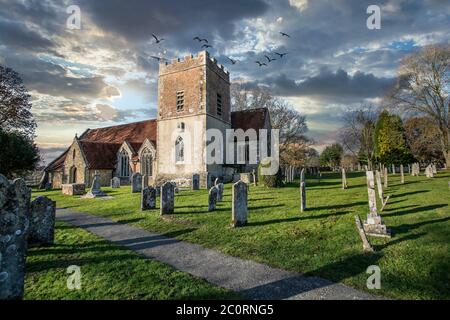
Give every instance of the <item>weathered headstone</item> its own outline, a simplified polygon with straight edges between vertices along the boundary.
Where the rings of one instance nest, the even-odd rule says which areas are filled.
[[[217,186],[213,186],[215,187],[210,188],[209,192],[208,201],[208,211],[210,212],[215,210],[216,208],[217,198],[218,190]]]
[[[374,251],[367,237],[362,224],[359,216],[357,215],[355,215],[355,221],[357,229],[363,244],[363,251],[368,252],[372,252]]]
[[[120,178],[118,177],[113,177],[111,180],[111,188],[120,188],[121,184],[120,182]]]
[[[381,181],[381,175],[379,171],[377,170],[375,174],[376,178],[376,182],[378,193],[378,195],[382,204],[380,211],[383,211],[389,199],[389,196],[386,197],[384,196],[383,185]]]
[[[388,187],[388,170],[386,166],[384,169],[384,188],[387,189]]]
[[[216,187],[217,187],[217,202],[222,202],[223,200],[224,185],[223,183],[219,183]]]
[[[44,196],[38,196],[35,200],[31,202],[30,229],[28,239],[28,243],[31,245],[52,245],[54,242],[55,220],[56,204],[57,203]]]
[[[374,175],[373,171],[367,171],[366,174],[368,193],[369,215],[368,213],[367,219],[364,223],[364,228],[365,232],[369,235],[376,236],[390,237],[390,231],[386,227],[377,211],[377,207],[375,187],[375,182]]]
[[[302,169],[300,176],[300,212],[304,212],[305,209],[306,211],[306,192],[305,173],[305,169]]]
[[[141,210],[143,211],[156,208],[156,191],[157,190],[152,187],[146,187],[142,189],[141,194]]]
[[[248,208],[248,203],[247,205],[248,197],[248,189],[247,185],[243,181],[239,181],[232,185],[232,226],[235,227],[243,226],[247,224]]]
[[[142,176],[140,173],[136,172],[137,173],[133,173],[131,177],[131,192],[133,193],[137,193],[141,192],[142,188]]]
[[[84,195],[85,193],[86,186],[87,185],[79,183],[81,184],[65,184],[61,185],[62,190],[62,194],[67,195],[73,196],[76,195]]]
[[[404,168],[402,163],[400,166],[401,183],[402,184],[406,183],[405,182],[404,175]]]
[[[428,178],[432,178],[434,177],[432,165],[428,165],[425,170],[426,176]]]
[[[101,186],[100,175],[96,170],[94,177],[91,187],[90,191],[83,197],[85,198],[89,198],[104,197],[107,195],[101,190]]]
[[[435,164],[432,164],[432,171],[433,175],[437,174],[437,168]]]
[[[214,182],[214,186],[216,186],[221,182],[219,178],[216,178]]]
[[[27,252],[27,238],[29,233],[30,215],[30,207],[31,189],[29,189],[23,179],[17,179],[11,183],[2,175],[0,175],[0,300],[22,299],[24,288],[25,265]]]
[[[348,188],[347,181],[346,172],[345,168],[342,168],[342,189],[346,189]]]
[[[200,175],[198,174],[193,174],[192,177],[192,190],[199,190],[200,188]]]
[[[160,213],[161,215],[172,214],[174,213],[174,195],[175,197],[174,189],[174,185],[170,182],[166,182],[161,186],[160,201],[161,202],[160,207]]]
[[[256,186],[257,186],[257,178],[255,170],[252,171],[253,185]]]
[[[392,164],[392,174],[394,174],[395,176],[396,172],[396,168],[394,164]]]

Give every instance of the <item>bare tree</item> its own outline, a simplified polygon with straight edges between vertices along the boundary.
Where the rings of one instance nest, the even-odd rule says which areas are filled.
[[[311,145],[312,141],[307,138],[305,134],[308,130],[305,117],[292,107],[289,103],[282,99],[273,96],[268,88],[257,87],[248,89],[239,84],[233,84],[231,88],[231,93],[232,107],[233,111],[245,110],[259,108],[267,108],[269,111],[272,128],[280,130],[280,154],[281,162],[285,164],[297,165],[305,155],[305,149]]]
[[[367,165],[371,168],[375,157],[375,141],[374,137],[375,133],[375,126],[378,116],[371,106],[366,106],[362,105],[359,109],[345,114],[344,119],[344,127],[340,129],[339,137],[344,149],[362,160],[367,161]]]
[[[405,58],[401,63],[398,73],[398,79],[396,84],[388,96],[388,102],[391,107],[398,108],[403,111],[414,114],[424,115],[429,117],[438,130],[440,146],[445,159],[447,167],[450,167],[450,108],[449,104],[450,80],[450,45],[437,45],[426,47],[421,51]]]

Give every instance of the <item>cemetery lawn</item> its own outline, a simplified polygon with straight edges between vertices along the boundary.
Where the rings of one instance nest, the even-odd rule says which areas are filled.
[[[127,249],[112,244],[79,228],[71,226],[62,222],[56,222],[55,246],[29,249],[26,268],[25,291],[24,299],[30,300],[77,299],[86,299],[90,300],[141,299],[163,300],[170,299],[216,299],[239,298],[236,294],[210,284],[205,281],[174,269],[161,263],[147,259]],[[78,265],[81,269],[81,290],[68,290],[67,285],[67,279],[72,273],[67,274],[67,268],[72,265]]]
[[[303,213],[299,213],[299,193],[298,182],[276,190],[250,186],[249,193],[249,224],[244,228],[230,229],[231,211],[231,184],[226,184],[224,198],[215,212],[207,213],[207,191],[181,191],[175,198],[175,214],[162,219],[158,209],[144,212],[140,212],[140,194],[131,194],[129,185],[117,189],[103,188],[114,200],[83,199],[61,195],[61,191],[34,192],[34,196],[47,195],[57,202],[57,207],[103,216],[119,222],[131,224],[147,230],[199,244],[237,257],[254,260],[272,266],[317,276],[337,282],[341,282],[372,294],[397,299],[450,299],[450,206],[449,173],[439,173],[435,178],[415,177],[405,174],[405,184],[401,186],[399,175],[389,175],[389,186],[385,193],[391,197],[382,215],[386,225],[392,229],[394,235],[391,239],[381,238],[370,238],[376,252],[368,255],[362,252],[362,244],[355,226],[354,215],[358,214],[364,220],[368,212],[368,205],[365,173],[348,173],[348,190],[341,190],[340,173],[324,173],[321,182],[312,177],[307,177],[307,205],[309,209]],[[371,265],[378,265],[381,270],[381,290],[368,290],[366,286],[366,268]],[[58,264],[58,255],[49,255],[49,262]],[[121,269],[123,273],[133,272],[131,266]],[[111,281],[106,280],[105,289],[109,288]],[[205,291],[192,297],[204,296]],[[117,274],[114,278],[122,277]]]

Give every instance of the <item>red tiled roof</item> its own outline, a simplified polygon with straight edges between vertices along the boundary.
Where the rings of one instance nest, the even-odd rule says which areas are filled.
[[[117,161],[117,153],[121,146],[121,144],[106,143],[100,142],[96,142],[80,140],[79,141],[86,159],[88,167],[91,169],[114,169]]]
[[[233,129],[242,129],[245,131],[249,129],[253,129],[257,130],[265,128],[264,127],[269,113],[267,108],[254,108],[256,109],[251,109],[239,111],[231,112],[231,125]]]

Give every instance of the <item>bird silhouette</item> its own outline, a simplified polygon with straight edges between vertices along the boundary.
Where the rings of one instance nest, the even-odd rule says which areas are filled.
[[[281,58],[282,58],[289,53],[281,53],[273,52],[280,57]]]
[[[207,44],[203,44],[202,47],[202,48],[206,48],[204,49],[208,48],[212,48],[212,45]]]
[[[259,61],[255,61],[255,63],[256,63],[260,66],[258,67],[267,66],[267,64],[265,63],[263,63]]]
[[[201,38],[197,36],[193,38],[193,40],[197,40],[199,42],[203,42],[208,43],[208,40],[204,38]]]
[[[286,33],[282,32],[281,32],[279,33],[283,36],[289,37],[291,36]]]
[[[237,63],[238,61],[233,59],[229,57],[227,57],[228,59],[233,65]]]
[[[270,58],[269,56],[265,55],[265,57],[268,61],[270,63],[272,61],[278,60],[274,58]]]
[[[160,40],[156,35],[152,34],[153,38],[155,39],[157,44],[165,40],[166,39],[161,38]]]

